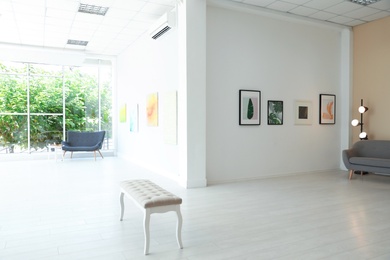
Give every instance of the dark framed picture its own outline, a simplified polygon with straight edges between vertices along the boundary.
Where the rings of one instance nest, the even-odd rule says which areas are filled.
[[[298,125],[311,125],[312,123],[312,103],[311,101],[301,100],[296,100],[294,104],[295,116],[295,124]]]
[[[260,125],[260,118],[261,110],[260,112],[261,98],[261,92],[256,90],[239,90],[239,125]]]
[[[319,123],[322,124],[335,124],[336,106],[336,96],[332,94],[320,94],[319,111]]]
[[[282,125],[283,123],[283,101],[281,101],[269,100],[268,103],[268,120],[267,118],[268,125]]]

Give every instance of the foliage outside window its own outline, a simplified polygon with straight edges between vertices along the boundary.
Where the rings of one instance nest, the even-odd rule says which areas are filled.
[[[59,143],[65,139],[64,134],[68,130],[91,131],[103,130],[107,131],[106,137],[110,140],[112,127],[111,106],[112,95],[111,88],[111,67],[76,67],[18,63],[0,63],[0,152],[14,152],[15,148],[20,152],[30,152],[39,151],[46,148],[49,143]]]

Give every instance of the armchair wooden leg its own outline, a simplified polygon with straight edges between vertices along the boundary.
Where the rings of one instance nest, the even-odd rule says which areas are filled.
[[[351,179],[354,172],[354,170],[350,170],[349,173],[349,181]]]
[[[102,158],[103,160],[104,158],[101,152],[99,151],[101,150],[97,150]]]

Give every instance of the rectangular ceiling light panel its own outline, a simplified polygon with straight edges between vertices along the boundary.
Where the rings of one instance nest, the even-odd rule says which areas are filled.
[[[110,7],[97,6],[93,5],[85,4],[80,3],[79,10],[78,10],[79,12],[93,14],[105,16],[109,8]]]
[[[83,46],[87,46],[88,42],[89,41],[74,40],[69,39],[67,42],[67,44],[76,45]]]
[[[366,6],[377,2],[381,0],[350,0],[351,2],[359,4]]]

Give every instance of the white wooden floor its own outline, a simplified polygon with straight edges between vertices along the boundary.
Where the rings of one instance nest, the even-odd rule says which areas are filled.
[[[390,259],[390,177],[374,175],[356,176],[350,182],[345,171],[305,174],[294,176],[227,184],[214,185],[204,188],[186,190],[168,179],[152,175],[147,171],[115,158],[103,159],[68,159],[63,162],[50,160],[19,162],[0,162],[0,259],[68,259],[170,259],[206,260],[212,259]],[[176,217],[174,213],[152,215],[150,256],[143,256],[143,214],[132,202],[127,200],[124,222],[119,222],[119,191],[118,184],[122,179],[147,178],[182,198],[183,230],[182,234],[184,249],[178,249],[175,238]]]

